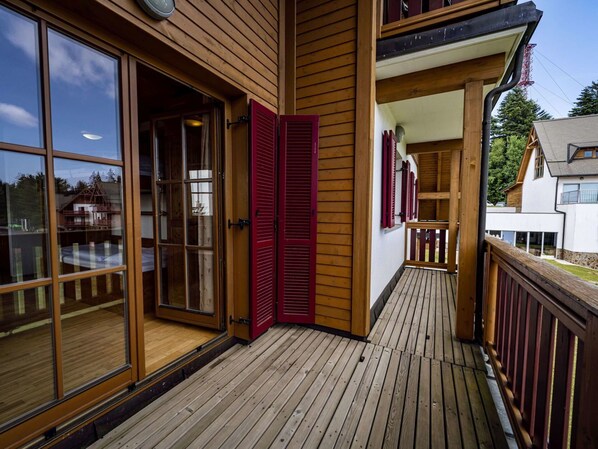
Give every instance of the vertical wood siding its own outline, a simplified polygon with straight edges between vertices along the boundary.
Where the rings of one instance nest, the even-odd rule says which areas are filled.
[[[356,0],[299,0],[297,4],[297,59],[296,72],[297,114],[320,114],[320,150],[318,166],[318,212],[316,274],[316,324],[346,331],[351,330],[351,310],[354,154],[356,64]]]
[[[157,38],[167,42],[176,49],[192,57],[207,67],[216,75],[235,85],[247,93],[277,109],[278,105],[278,48],[279,32],[277,0],[240,0],[236,1],[208,0],[199,2],[191,1],[179,1],[175,12],[169,19],[159,22],[152,20],[142,11],[134,0],[96,0],[96,1]]]

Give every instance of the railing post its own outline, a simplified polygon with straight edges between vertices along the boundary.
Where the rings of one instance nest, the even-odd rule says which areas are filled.
[[[594,447],[598,444],[598,424],[596,421],[598,406],[598,359],[598,317],[591,312],[588,312],[586,327],[586,333],[583,345],[580,342],[578,350],[581,355],[582,360],[580,365],[581,369],[576,378],[577,386],[575,395],[578,402],[575,407],[574,416],[577,420],[576,430],[572,436],[571,447],[580,449]]]
[[[484,331],[483,340],[484,346],[488,344],[494,344],[496,316],[497,295],[498,289],[498,264],[493,259],[490,245],[488,247],[487,255],[489,266],[487,276],[487,293],[484,311]]]

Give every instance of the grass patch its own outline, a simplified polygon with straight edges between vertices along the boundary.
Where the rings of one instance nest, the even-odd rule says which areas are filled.
[[[548,259],[542,259],[547,262],[564,270],[586,281],[596,284],[598,284],[598,270],[595,270],[588,268],[575,265],[562,264],[556,260]]]

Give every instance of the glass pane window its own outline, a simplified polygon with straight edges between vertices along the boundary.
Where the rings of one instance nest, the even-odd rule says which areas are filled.
[[[185,117],[184,121],[186,156],[187,179],[193,180],[208,179],[212,179],[212,149],[210,135],[210,114],[198,114]]]
[[[540,232],[530,232],[529,235],[529,252],[534,255],[539,256],[541,255],[542,241],[542,233]]]
[[[188,271],[189,309],[196,310],[205,313],[213,313],[215,296],[214,289],[214,256],[213,251],[188,251]]]
[[[527,232],[516,232],[516,235],[515,246],[526,251],[527,249]]]
[[[178,308],[186,308],[185,275],[184,269],[185,263],[184,254],[184,250],[182,246],[168,246],[160,248],[161,265],[161,289],[160,304]]]
[[[98,269],[116,267],[124,264],[123,229],[124,220],[123,209],[122,169],[120,167],[56,158],[54,163],[55,169],[56,201],[58,232],[58,238],[60,249],[59,270],[61,274]]]
[[[46,185],[46,178],[43,157],[4,151],[0,151],[0,285],[49,277],[48,255]]]
[[[182,180],[182,134],[180,117],[156,121],[155,126],[157,165],[157,176],[158,180]]]
[[[113,159],[121,159],[121,148],[119,104],[118,62],[116,58],[109,56],[53,30],[48,30],[48,39],[52,125],[53,149],[69,152]]]
[[[92,277],[59,284],[61,310],[63,365],[64,387],[67,393],[109,373],[123,366],[128,362],[126,342],[124,271],[105,275]]]
[[[46,286],[33,289],[23,290],[0,295],[0,425],[56,398],[50,291]]]
[[[188,225],[187,234],[188,244],[203,247],[213,247],[213,207],[212,182],[205,182],[203,183],[191,183],[187,184],[187,197],[190,204],[189,212],[187,218]]]
[[[41,105],[40,60],[38,47],[38,30],[37,23],[0,5],[0,59],[2,63],[0,67],[0,141],[15,144],[37,147],[42,147],[42,118]]]
[[[544,235],[544,239],[543,254],[550,256],[556,256],[556,238],[557,234],[555,233],[545,232]]]

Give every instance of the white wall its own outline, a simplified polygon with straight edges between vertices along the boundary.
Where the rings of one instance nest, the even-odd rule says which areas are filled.
[[[564,248],[571,251],[580,252],[591,252],[598,253],[598,204],[567,204],[569,205],[558,204],[557,209],[566,213],[565,237]],[[560,203],[563,185],[574,183],[580,184],[587,183],[598,183],[598,177],[590,177],[586,176],[581,179],[579,177],[559,178],[558,187],[558,203]]]
[[[551,213],[519,213],[509,212],[499,213],[495,212],[486,214],[486,231],[494,230],[497,231],[511,231],[534,232],[552,232],[557,233],[557,247],[560,248],[562,243],[562,237],[563,215],[555,212]]]
[[[395,130],[396,122],[387,105],[376,105],[375,110],[374,153],[372,207],[371,275],[370,296],[371,307],[404,261],[405,235],[405,225],[400,223],[391,230],[381,228],[382,159],[382,137],[384,130]],[[398,162],[406,157],[406,146],[405,137],[397,146],[398,153],[397,158]],[[414,161],[409,157],[414,172],[416,167]],[[397,173],[397,183],[400,183],[401,176]]]
[[[526,171],[523,184],[522,205],[521,212],[554,212],[555,198],[555,192],[557,184],[557,178],[551,177],[547,164],[544,161],[544,174],[542,178],[534,179],[535,159],[535,150],[529,161]]]

